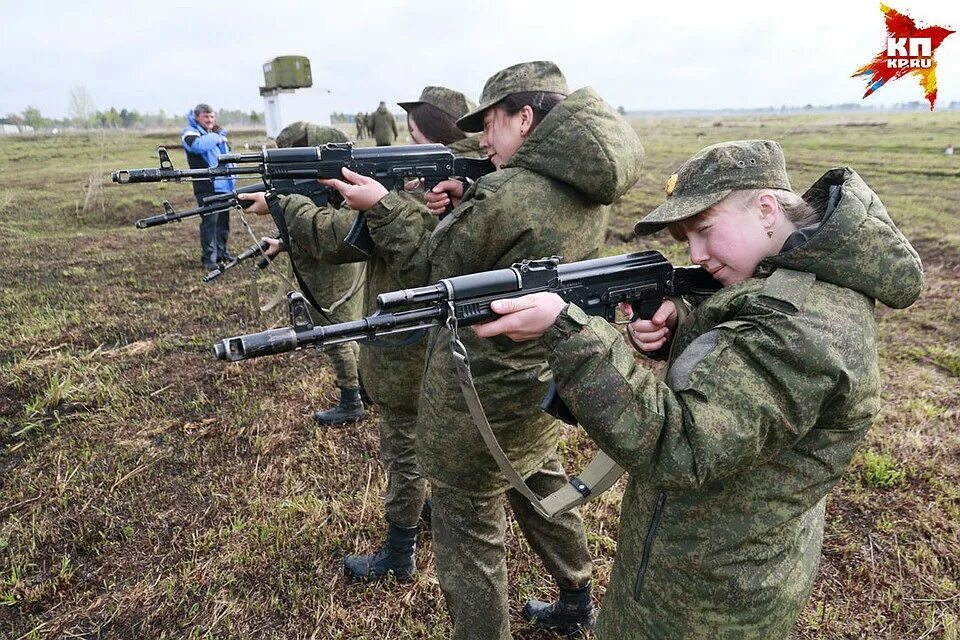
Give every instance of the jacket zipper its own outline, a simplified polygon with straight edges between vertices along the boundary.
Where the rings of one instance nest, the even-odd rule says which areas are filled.
[[[642,556],[642,560],[635,580],[633,597],[635,601],[639,601],[641,594],[654,537],[660,521],[667,494],[661,490],[658,496],[657,504],[646,536]]]

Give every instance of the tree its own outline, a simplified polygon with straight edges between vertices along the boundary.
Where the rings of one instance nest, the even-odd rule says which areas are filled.
[[[119,114],[121,126],[125,128],[130,128],[136,126],[139,122],[142,116],[135,110],[130,111],[123,107]]]
[[[71,89],[70,96],[69,113],[79,127],[88,127],[96,114],[96,106],[92,97],[84,85],[78,85]]]
[[[18,133],[22,133],[25,122],[22,116],[18,114],[14,113],[9,113],[6,118],[7,122],[17,127]]]
[[[624,116],[626,116],[627,112],[625,108],[622,105],[617,107],[617,111],[619,115]]]
[[[121,119],[120,114],[115,107],[111,107],[109,111],[105,112],[105,123],[107,127],[114,128],[118,128],[121,124]]]
[[[33,127],[35,131],[40,129],[45,125],[46,121],[37,107],[33,106],[28,106],[22,113],[23,120],[26,125]]]

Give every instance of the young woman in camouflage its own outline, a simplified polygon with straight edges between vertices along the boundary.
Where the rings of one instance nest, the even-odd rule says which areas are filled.
[[[609,206],[638,180],[643,154],[641,145],[630,125],[590,87],[570,93],[559,69],[550,61],[518,64],[494,74],[484,86],[480,106],[457,122],[466,131],[483,131],[481,146],[499,170],[478,180],[465,191],[458,182],[443,183],[426,195],[430,208],[439,213],[452,201],[457,206],[432,231],[417,223],[427,208],[386,192],[378,183],[345,170],[345,180],[327,182],[341,190],[351,207],[366,210],[368,226],[379,251],[407,286],[419,286],[447,277],[511,265],[524,258],[561,255],[572,261],[597,256],[604,241]],[[510,639],[506,558],[504,493],[523,534],[560,588],[560,603],[528,602],[522,613],[541,624],[573,635],[594,624],[590,587],[592,567],[581,516],[571,511],[550,522],[537,514],[527,500],[511,489],[486,448],[459,389],[447,330],[430,332],[417,422],[417,452],[433,494],[433,544],[437,573],[453,624],[452,638]],[[537,407],[550,382],[543,347],[477,339],[467,331],[459,333],[470,355],[474,380],[491,426],[508,458],[533,490],[545,496],[568,482],[557,456],[559,424]]]
[[[874,314],[875,299],[897,309],[913,304],[923,287],[919,256],[895,226],[876,194],[849,167],[830,170],[800,198],[791,190],[780,146],[771,141],[741,141],[709,146],[682,165],[667,184],[668,200],[636,225],[641,236],[668,227],[676,238],[688,241],[691,260],[709,270],[725,287],[679,323],[676,303],[665,301],[651,320],[637,320],[629,326],[631,340],[645,352],[673,343],[665,383],[639,365],[615,328],[548,293],[493,303],[502,318],[477,328],[479,336],[505,335],[520,341],[537,339],[547,353],[561,395],[590,436],[631,475],[623,500],[616,561],[596,632],[601,639],[786,639],[812,588],[823,535],[825,496],[838,481],[879,410],[880,386]]]
[[[291,237],[291,246],[287,247],[291,260],[295,264],[299,275],[319,303],[325,306],[327,318],[335,322],[344,322],[360,317],[362,293],[349,294],[361,272],[361,266],[357,264],[325,264],[317,260],[298,238]],[[355,341],[332,346],[325,351],[334,368],[336,385],[340,390],[339,402],[331,408],[314,412],[314,419],[318,424],[333,425],[354,422],[362,418],[365,412],[360,396],[360,386],[358,368],[359,347]],[[281,148],[313,146],[347,141],[347,136],[335,128],[299,121],[286,126],[277,136],[277,146]],[[265,255],[272,257],[280,252],[279,241],[271,238],[263,238],[272,245]]]
[[[360,367],[366,389],[379,408],[380,461],[387,477],[384,505],[388,529],[385,543],[371,555],[347,555],[343,569],[351,578],[376,579],[391,574],[401,580],[411,580],[416,572],[415,544],[428,485],[420,470],[414,445],[419,387],[425,360],[425,344],[422,340],[412,344],[387,348],[363,345],[360,350]],[[376,294],[405,286],[377,253],[369,257],[343,242],[359,213],[349,208],[318,207],[305,196],[290,196],[280,199],[279,205],[284,214],[292,240],[300,250],[314,260],[329,264],[355,264],[367,260],[363,307],[369,312],[376,310]],[[480,152],[477,136],[467,136],[455,126],[456,119],[475,108],[476,104],[457,91],[440,86],[426,86],[417,100],[398,103],[407,113],[411,136],[416,144],[434,143],[443,144],[458,156],[478,156]],[[435,226],[437,218],[424,211],[418,223],[430,230]],[[270,212],[260,195],[249,210],[261,214]]]

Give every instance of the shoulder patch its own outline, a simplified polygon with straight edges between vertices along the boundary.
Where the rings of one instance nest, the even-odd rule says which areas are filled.
[[[679,391],[685,389],[689,386],[689,379],[692,372],[702,360],[715,350],[719,343],[720,329],[713,329],[701,335],[692,341],[671,364],[666,379],[667,385],[674,391]]]

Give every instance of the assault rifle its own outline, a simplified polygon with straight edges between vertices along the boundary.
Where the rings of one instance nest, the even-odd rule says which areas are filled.
[[[318,206],[322,206],[332,199],[339,203],[339,193],[311,179],[301,179],[297,180],[275,180],[269,189],[265,183],[252,184],[229,192],[214,194],[203,198],[203,206],[178,213],[168,201],[163,201],[164,213],[138,220],[135,224],[136,228],[144,229],[198,216],[202,217],[219,213],[237,208],[248,208],[253,202],[238,199],[237,195],[267,192],[277,195],[287,195],[295,193],[307,196]]]
[[[495,169],[487,159],[457,158],[444,145],[434,144],[360,148],[354,148],[352,143],[329,143],[318,147],[301,147],[264,150],[260,152],[223,154],[218,156],[218,167],[178,170],[174,168],[165,147],[157,148],[161,167],[153,169],[119,170],[112,173],[112,180],[121,184],[207,180],[220,177],[261,176],[268,185],[276,180],[301,179],[342,178],[342,168],[346,167],[360,174],[374,178],[388,189],[402,189],[406,179],[421,178],[429,188],[446,179],[456,177],[474,180]],[[227,166],[233,162],[238,166]]]
[[[373,340],[387,335],[407,333],[442,325],[469,326],[498,317],[489,307],[493,300],[517,297],[541,291],[555,292],[568,302],[575,303],[588,314],[614,321],[618,303],[631,302],[635,317],[652,317],[665,296],[710,295],[722,286],[700,267],[675,267],[658,251],[644,251],[565,264],[557,257],[523,261],[507,268],[452,277],[427,286],[384,293],[377,295],[377,310],[373,315],[354,321],[322,326],[313,326],[303,298],[297,293],[287,294],[292,326],[227,338],[214,344],[214,353],[219,360],[234,361],[282,353],[309,346],[319,348],[344,342]]]
[[[319,326],[313,325],[304,297],[295,291],[288,294],[291,326],[223,339],[213,345],[218,360],[235,361],[282,353],[310,346],[320,348],[345,342],[378,342],[382,336],[409,333],[443,325],[453,329],[480,323],[498,317],[489,307],[493,300],[512,298],[543,291],[555,293],[568,302],[577,304],[587,314],[615,321],[618,304],[625,302],[631,303],[635,318],[651,318],[666,296],[707,296],[723,286],[701,267],[675,267],[658,251],[643,251],[564,264],[559,257],[523,261],[507,268],[452,277],[432,285],[384,293],[377,295],[377,311],[372,315],[355,321]],[[576,419],[557,394],[552,383],[541,406],[546,412],[574,424]]]
[[[318,147],[302,147],[264,150],[260,152],[223,154],[218,156],[218,167],[180,170],[174,168],[165,147],[158,148],[160,167],[153,169],[118,170],[112,174],[112,181],[122,184],[206,180],[221,177],[260,176],[271,190],[277,180],[341,178],[344,167],[376,180],[389,190],[401,190],[409,179],[422,179],[427,190],[446,179],[457,178],[465,182],[473,181],[495,169],[488,159],[459,158],[441,144],[356,148],[350,143],[329,143]],[[345,241],[368,254],[374,246],[361,214]]]

